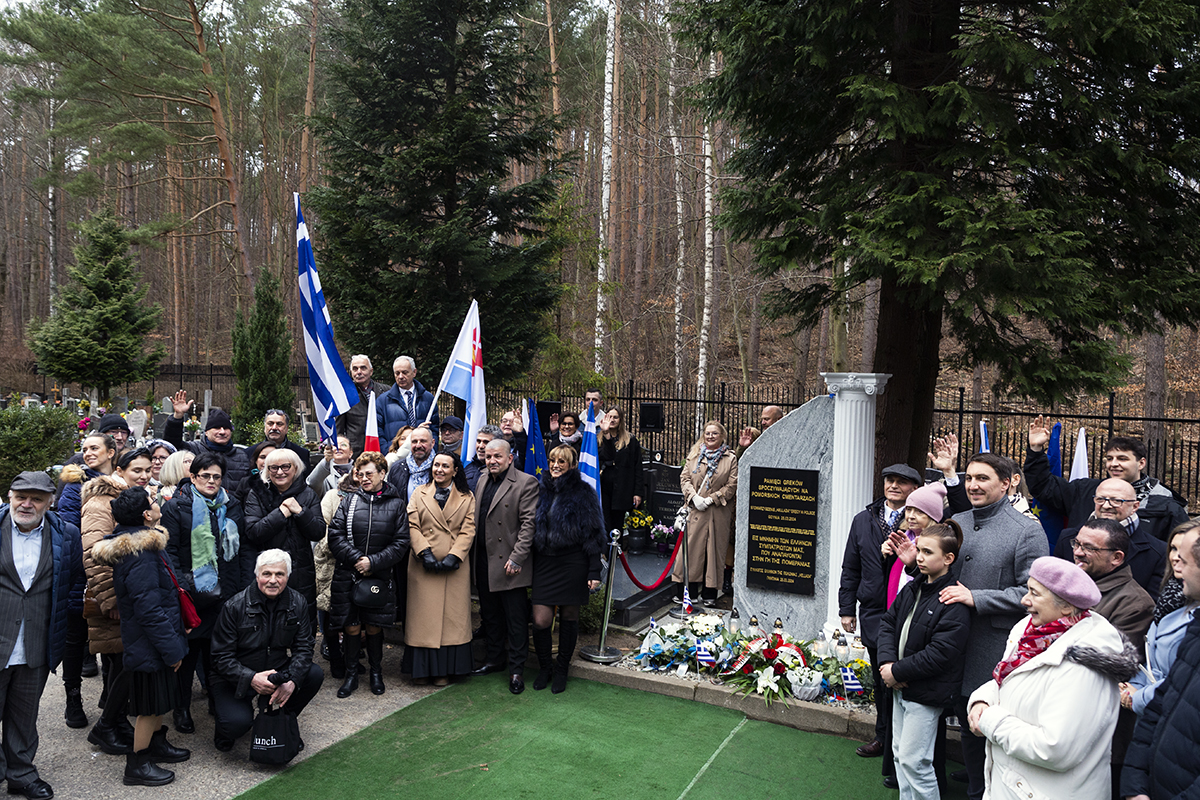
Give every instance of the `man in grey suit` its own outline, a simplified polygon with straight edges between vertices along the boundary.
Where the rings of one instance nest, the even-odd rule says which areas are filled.
[[[952,517],[963,529],[963,544],[957,562],[957,583],[943,589],[939,598],[944,604],[964,603],[973,609],[971,630],[965,655],[964,681],[956,709],[960,722],[967,720],[966,698],[977,688],[992,678],[992,671],[1003,656],[1009,630],[1027,613],[1020,602],[1026,591],[1030,565],[1037,558],[1048,554],[1048,540],[1039,524],[1013,508],[1006,498],[1012,475],[1010,461],[990,453],[980,453],[971,458],[966,467],[965,490],[972,509]],[[973,734],[962,725],[962,747],[968,780],[968,796],[973,800],[983,797],[986,740]]]
[[[513,468],[513,456],[509,442],[499,437],[487,443],[484,457],[486,473],[480,480],[476,492],[476,533],[472,555],[475,582],[479,597],[481,619],[486,645],[486,662],[472,673],[478,676],[503,669],[506,644],[511,693],[519,694],[524,690],[523,667],[528,657],[529,600],[526,590],[532,583],[531,554],[535,517],[540,487],[536,479]]]
[[[48,510],[55,487],[45,472],[21,472],[11,485],[7,505],[0,505],[0,665],[0,724],[2,728],[0,761],[9,794],[21,794],[32,800],[46,800],[53,797],[52,787],[41,779],[33,763],[38,745],[37,720],[39,703],[49,672],[60,663],[66,634],[68,596],[73,585],[84,581],[79,530]]]

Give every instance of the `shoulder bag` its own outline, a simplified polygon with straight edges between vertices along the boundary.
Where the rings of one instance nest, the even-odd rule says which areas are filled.
[[[390,577],[384,578],[362,575],[351,565],[354,577],[354,583],[351,595],[351,600],[356,607],[367,609],[380,609],[386,606],[390,587]],[[357,494],[351,494],[347,517],[347,532],[349,540],[353,543],[353,533],[352,529],[358,498]],[[367,536],[364,548],[364,556],[368,555],[370,536],[370,527],[368,527]]]

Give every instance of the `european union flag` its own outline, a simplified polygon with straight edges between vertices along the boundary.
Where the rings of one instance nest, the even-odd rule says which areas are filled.
[[[536,404],[532,398],[526,400],[529,417],[529,421],[526,428],[528,439],[524,461],[524,472],[540,479],[548,469],[548,460],[542,437],[536,409]]]

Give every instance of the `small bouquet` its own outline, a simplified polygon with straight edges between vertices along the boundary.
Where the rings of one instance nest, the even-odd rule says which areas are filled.
[[[653,522],[651,515],[644,511],[640,510],[632,510],[626,513],[624,524],[626,529],[632,529],[649,528]]]
[[[184,422],[184,427],[193,439],[200,429],[201,425],[196,416],[192,416]]]
[[[677,533],[674,528],[670,526],[659,523],[652,526],[650,534],[652,539],[655,543],[665,544],[670,542],[671,538]]]

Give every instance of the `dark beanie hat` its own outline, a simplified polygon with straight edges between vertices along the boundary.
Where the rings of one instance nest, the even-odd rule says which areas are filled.
[[[232,430],[233,426],[230,417],[224,410],[219,407],[211,407],[204,429],[207,430],[215,428],[227,428]]]
[[[110,503],[114,519],[118,524],[130,526],[139,526],[144,524],[143,513],[151,508],[150,498],[144,488],[134,487],[125,490]]]
[[[98,428],[98,433],[107,433],[114,430],[122,430],[128,433],[132,433],[124,418],[119,414],[111,413],[103,416],[100,421]]]

